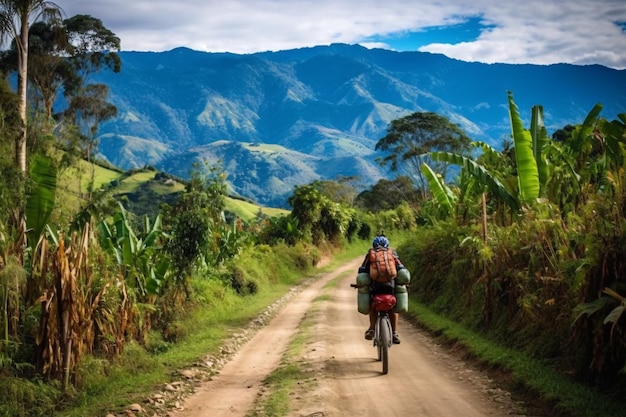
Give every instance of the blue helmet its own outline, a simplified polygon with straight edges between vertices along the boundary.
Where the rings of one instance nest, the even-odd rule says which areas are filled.
[[[379,247],[386,248],[390,247],[389,246],[389,240],[384,236],[376,236],[373,241],[372,246],[375,249]]]

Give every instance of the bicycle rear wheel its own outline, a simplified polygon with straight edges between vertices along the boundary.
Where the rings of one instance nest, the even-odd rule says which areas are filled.
[[[379,358],[382,362],[382,373],[387,375],[388,371],[388,357],[389,349],[391,342],[391,325],[388,317],[385,316],[381,318],[380,322],[378,347],[379,349]]]

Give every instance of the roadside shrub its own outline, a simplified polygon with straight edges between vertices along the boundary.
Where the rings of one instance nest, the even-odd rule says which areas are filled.
[[[156,338],[151,341],[150,345],[146,347],[149,351],[166,351],[169,347],[166,343],[175,343],[180,341],[187,337],[194,330],[190,330],[183,322],[178,320],[173,321],[169,322],[163,333],[163,342],[162,342]]]
[[[280,243],[294,244],[309,235],[311,235],[300,229],[298,220],[290,216],[280,216],[276,217],[272,217],[264,221],[263,227],[260,232],[256,237],[257,243],[267,245],[276,245]]]
[[[346,229],[345,236],[348,242],[352,242],[360,229],[361,229],[362,224],[357,212],[355,210],[351,210],[349,220]]]
[[[322,258],[321,251],[316,246],[312,246],[308,248],[307,249],[307,255],[310,261],[310,266],[314,266],[318,265]]]
[[[55,415],[55,410],[62,401],[63,397],[62,392],[54,382],[46,383],[15,378],[2,375],[3,381],[0,387],[0,416],[7,417],[29,417],[34,415],[43,416],[50,416]]]
[[[165,352],[170,349],[170,342],[174,342],[182,340],[186,333],[181,327],[177,321],[168,324],[168,325],[163,334],[160,332],[153,330],[149,331],[146,337],[144,346],[147,352],[154,354]]]
[[[313,264],[308,252],[302,245],[298,245],[298,246],[286,248],[285,253],[291,260],[291,264],[295,266],[299,270],[303,271],[307,271]]]
[[[246,278],[244,271],[241,268],[234,266],[230,274],[230,286],[235,290],[237,294],[242,295],[251,295],[255,294],[258,290],[258,285],[253,281]]]
[[[362,222],[364,223],[361,223],[357,233],[357,235],[360,239],[365,240],[369,240],[372,236],[372,232],[371,227],[368,223]]]

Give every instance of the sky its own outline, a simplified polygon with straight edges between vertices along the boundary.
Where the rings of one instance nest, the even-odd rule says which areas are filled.
[[[443,54],[449,57],[469,62],[526,64],[544,64],[567,63],[581,65],[598,64],[617,69],[626,69],[626,0],[327,0],[52,0],[63,9],[66,17],[83,14],[95,17],[120,38],[122,51],[166,51],[180,46],[207,52],[229,52],[241,54],[292,49],[337,43],[359,44],[369,48],[382,48],[399,51],[419,51]]]

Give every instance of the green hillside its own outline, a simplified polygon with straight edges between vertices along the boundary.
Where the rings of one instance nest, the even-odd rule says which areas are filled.
[[[95,191],[110,187],[109,191],[116,199],[123,200],[128,209],[139,215],[159,212],[160,203],[172,203],[185,188],[184,181],[152,169],[133,170],[126,172],[93,164],[83,161],[78,168],[68,169],[62,173],[59,183],[59,196],[57,203],[61,211],[75,213],[80,208],[79,201],[87,198],[89,184],[93,174]],[[237,198],[227,197],[225,209],[246,221],[253,221],[260,214],[267,216],[275,216],[287,214],[288,210],[263,206]]]
[[[226,210],[233,213],[245,221],[248,221],[256,218],[258,214],[266,215],[271,217],[289,214],[289,211],[284,209],[264,207],[253,203],[238,199],[232,198],[227,198],[226,203]]]

